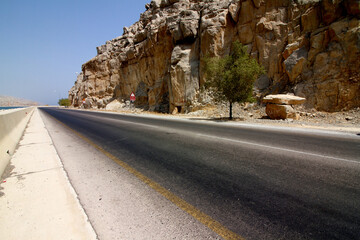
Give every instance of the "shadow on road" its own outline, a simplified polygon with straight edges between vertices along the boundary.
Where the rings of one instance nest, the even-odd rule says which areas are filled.
[[[228,117],[224,118],[188,118],[191,120],[207,121],[222,122],[234,122],[245,121],[245,119],[240,117],[238,118],[233,118],[231,119]]]

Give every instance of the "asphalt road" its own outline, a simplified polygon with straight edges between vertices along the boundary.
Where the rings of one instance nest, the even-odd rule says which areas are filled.
[[[42,108],[42,110],[84,136],[102,148],[141,173],[245,239],[360,239],[360,136],[356,135],[260,126],[191,120],[167,119],[159,117],[145,117],[50,108]]]

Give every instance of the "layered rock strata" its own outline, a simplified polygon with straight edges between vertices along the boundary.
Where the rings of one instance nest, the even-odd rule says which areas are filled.
[[[140,20],[124,30],[123,35],[108,42],[104,45],[97,48],[98,55],[83,65],[74,87],[68,93],[73,106],[82,106],[84,98],[88,107],[104,108],[113,100],[127,100],[133,91],[137,96],[136,105],[152,111],[171,112],[176,108],[178,112],[191,111],[196,104],[207,102],[199,91],[206,80],[202,71],[204,56],[222,56],[229,53],[232,41],[238,40],[247,46],[249,54],[265,67],[266,75],[260,76],[255,85],[258,97],[273,93],[291,92],[298,96],[307,97],[306,106],[327,111],[337,111],[360,106],[360,0],[220,0],[155,0],[146,5],[146,11],[140,16]]]
[[[296,96],[280,94],[276,94],[278,95],[269,95],[263,98],[263,102],[266,103],[266,108],[265,110],[267,115],[272,119],[286,119],[291,118],[295,120],[299,120],[300,116],[300,115],[296,113],[296,112],[292,106],[293,105],[303,104],[306,100],[307,99]]]

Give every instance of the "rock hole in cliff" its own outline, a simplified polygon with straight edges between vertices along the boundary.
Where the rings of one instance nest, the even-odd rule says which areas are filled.
[[[178,106],[176,107],[178,111],[176,112],[181,113],[182,107],[180,106]]]

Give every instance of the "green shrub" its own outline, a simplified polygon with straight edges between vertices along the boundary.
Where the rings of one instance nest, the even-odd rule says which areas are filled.
[[[205,67],[204,69],[206,78],[205,87],[213,92],[214,100],[219,102],[226,101],[230,103],[230,119],[232,119],[232,104],[236,102],[252,102],[253,100],[252,93],[253,95],[253,85],[259,74],[261,74],[265,72],[263,67],[259,65],[255,59],[250,58],[246,48],[238,41],[233,42],[230,54],[222,58],[218,57],[209,58],[205,58]]]
[[[60,98],[58,102],[59,106],[63,106],[67,107],[71,105],[71,104],[70,100],[66,98],[62,98],[61,100]]]

